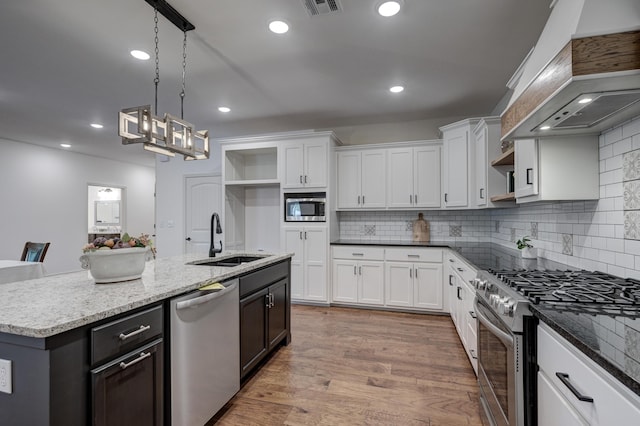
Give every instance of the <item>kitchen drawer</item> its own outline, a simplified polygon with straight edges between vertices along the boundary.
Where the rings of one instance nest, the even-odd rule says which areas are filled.
[[[592,425],[624,425],[639,424],[635,421],[640,418],[640,397],[634,394],[621,383],[556,333],[542,323],[537,329],[537,358],[540,371],[588,423]],[[583,395],[593,398],[593,402],[581,401],[555,373],[562,373],[568,375],[567,380]]]
[[[428,262],[435,262],[442,263],[442,249],[437,249],[421,248],[417,249],[413,248],[387,248],[385,254],[385,260],[390,261]]]
[[[153,308],[131,315],[125,317],[91,329],[91,364],[94,365],[109,358],[122,354],[135,349],[143,343],[163,333],[163,308],[161,304]]]
[[[376,247],[350,246],[333,246],[333,259],[372,260],[384,260],[384,248]]]
[[[279,280],[288,276],[289,272],[289,262],[284,261],[279,263],[263,268],[247,274],[239,278],[240,291],[239,295],[240,299],[248,296],[253,293],[262,289]]]

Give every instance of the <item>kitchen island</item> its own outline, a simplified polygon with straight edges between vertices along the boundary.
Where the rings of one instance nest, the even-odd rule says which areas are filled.
[[[122,353],[103,354],[98,344],[102,331],[112,324],[125,323],[132,317],[144,318],[151,328],[129,340],[135,345],[154,348],[148,351],[152,367],[148,373],[159,398],[156,409],[161,424],[165,389],[163,383],[163,352],[168,352],[168,345],[162,345],[162,338],[167,336],[169,326],[164,306],[172,297],[184,294],[208,284],[245,276],[277,264],[285,263],[287,274],[291,254],[242,253],[265,258],[233,267],[223,267],[194,265],[188,263],[202,259],[204,255],[186,255],[148,261],[141,279],[118,283],[95,284],[88,272],[76,272],[0,285],[0,359],[10,360],[11,393],[0,392],[1,424],[59,425],[78,425],[91,424],[93,402],[91,370]],[[289,328],[282,341],[288,344],[291,335]],[[146,368],[140,362],[138,369]]]

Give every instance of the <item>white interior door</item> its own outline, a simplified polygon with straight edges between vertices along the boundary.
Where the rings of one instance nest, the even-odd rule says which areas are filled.
[[[210,242],[210,228],[211,216],[215,212],[222,216],[221,205],[221,176],[187,176],[185,179],[185,192],[186,196],[185,205],[185,240],[184,253],[197,253],[208,254]],[[218,241],[222,239],[222,235],[215,235],[216,243],[219,247]]]

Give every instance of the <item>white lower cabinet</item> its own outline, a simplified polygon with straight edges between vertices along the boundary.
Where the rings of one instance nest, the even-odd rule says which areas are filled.
[[[538,424],[547,426],[584,425],[604,425],[628,426],[640,424],[640,397],[629,389],[544,323],[540,323],[537,330],[538,392]]]
[[[476,275],[477,271],[466,264],[458,257],[450,252],[445,263],[447,263],[447,286],[449,289],[449,311],[461,341],[474,370],[477,375],[477,321],[473,306],[475,295],[475,291],[471,282]]]
[[[442,278],[442,249],[428,248],[408,249],[392,247],[332,246],[332,302],[358,305],[385,306],[392,308],[403,308],[436,311],[444,311],[444,304]]]
[[[335,246],[333,250],[333,260],[332,264],[333,274],[333,288],[332,301],[353,304],[384,305],[384,249],[353,246]]]
[[[294,300],[328,302],[327,269],[327,230],[324,226],[310,227],[284,227],[284,235],[285,251],[294,253],[291,263],[291,298]]]

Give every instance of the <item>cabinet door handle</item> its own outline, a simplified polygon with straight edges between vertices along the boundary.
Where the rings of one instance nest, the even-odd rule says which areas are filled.
[[[141,325],[138,329],[130,333],[126,334],[122,333],[118,336],[121,341],[124,341],[128,339],[146,331],[150,329],[152,327],[149,325]]]
[[[357,267],[358,266],[354,265],[354,275],[357,275]]]
[[[358,268],[359,275],[362,275],[362,268],[360,265]]]
[[[477,317],[474,311],[469,311],[470,316],[474,319],[477,319]]]
[[[366,204],[365,203],[365,197],[366,196],[362,195],[362,205]]]
[[[410,198],[410,204],[413,204],[413,197],[410,193],[409,200]]]
[[[589,402],[594,403],[594,398],[581,394],[570,381],[569,376],[567,373],[556,372],[555,374],[566,387],[573,393],[575,397],[581,401],[585,402]]]
[[[299,237],[302,241],[303,238],[302,231],[300,231],[299,233]]]
[[[360,204],[360,200],[361,196],[359,194],[357,198],[358,199],[357,203],[358,203],[359,206]]]
[[[448,195],[446,192],[444,195],[444,201],[445,203],[448,202]]]
[[[531,168],[527,168],[526,171],[526,184],[528,185],[533,184],[532,173],[533,175],[533,169]]]
[[[453,275],[449,275],[449,285],[452,286],[453,286],[453,282],[452,282],[454,277]]]
[[[409,273],[411,279],[412,277],[413,279],[413,268],[410,268],[409,270],[410,274]]]
[[[304,176],[300,175],[300,182],[302,185],[303,181],[303,177]]]
[[[418,270],[419,269],[415,268],[414,276],[417,280],[418,276]]]
[[[268,308],[270,308],[270,294],[266,294],[265,297],[266,302],[265,306]]]
[[[275,305],[275,301],[274,294],[272,293],[270,293],[270,308],[273,308]]]
[[[306,174],[304,177],[304,182],[305,184],[308,183],[308,177]]]
[[[307,231],[304,231],[304,239],[307,240]]]
[[[145,359],[151,356],[151,352],[144,353],[146,352],[140,352],[139,357],[127,363],[123,362],[119,363],[120,368],[124,370],[125,369],[135,364],[140,362]]]
[[[484,193],[484,188],[480,188],[479,195],[480,199],[484,199],[484,196],[483,191]]]
[[[414,195],[414,201],[416,205],[418,202],[417,194]]]
[[[473,359],[477,359],[478,358],[475,352],[476,352],[475,350],[471,349],[469,351],[471,355],[471,356]]]
[[[460,293],[461,287],[457,287],[457,297],[459,300],[463,300],[461,296],[460,297]]]

